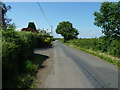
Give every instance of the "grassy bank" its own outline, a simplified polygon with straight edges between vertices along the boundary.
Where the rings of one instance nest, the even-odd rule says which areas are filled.
[[[2,58],[2,33],[0,29],[0,61]]]
[[[42,64],[45,59],[43,58],[45,57],[35,54],[34,54],[32,59],[26,60],[26,64],[25,62],[23,73],[18,74],[16,77],[11,77],[5,84],[4,88],[8,87],[9,88],[27,88],[25,89],[31,88],[35,88],[35,82],[34,82],[36,78],[36,75]]]
[[[113,52],[116,53],[111,55],[111,52],[108,52],[109,50],[105,52],[105,51],[102,50],[102,49],[104,46],[99,45],[103,42],[99,39],[78,39],[76,40],[71,40],[65,43],[63,44],[65,44],[72,47],[76,48],[87,53],[91,54],[100,58],[103,60],[104,60],[117,66],[120,67],[120,58],[118,53],[116,52],[117,53]],[[63,43],[63,39],[59,40],[59,41]],[[116,50],[116,48],[115,47],[111,48]],[[111,49],[110,45],[109,48]],[[113,49],[112,51],[114,51]]]

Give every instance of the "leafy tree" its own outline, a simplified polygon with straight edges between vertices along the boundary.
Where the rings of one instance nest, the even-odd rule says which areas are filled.
[[[2,14],[1,18],[2,16],[2,23],[1,21],[2,27],[7,28],[10,24],[8,23],[12,20],[8,18],[7,18],[6,14],[11,8],[11,6],[7,6],[2,2],[0,2],[1,16]]]
[[[34,22],[29,22],[28,27],[29,28],[30,28],[34,30],[36,30],[36,26],[35,26]]]
[[[101,4],[100,11],[98,12],[95,11],[94,13],[95,19],[93,20],[95,20],[94,24],[97,26],[102,28],[102,32],[106,35],[104,36],[111,37],[116,37],[120,36],[120,1],[118,2],[104,2]]]
[[[15,31],[17,27],[16,26],[14,23],[12,24],[10,24],[7,29],[10,30],[14,30]]]
[[[64,42],[66,42],[68,40],[72,39],[76,39],[78,34],[79,34],[77,30],[74,28],[73,29],[72,23],[71,23],[68,21],[62,21],[64,22],[60,22],[56,29],[56,33],[59,34],[61,34],[64,38]]]

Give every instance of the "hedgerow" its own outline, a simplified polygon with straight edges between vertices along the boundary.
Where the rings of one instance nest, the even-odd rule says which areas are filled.
[[[65,43],[67,45],[78,49],[85,52],[96,56],[104,60],[117,66],[120,67],[120,41],[119,37],[115,38],[111,38],[101,37],[101,38],[85,39],[78,39],[70,40]],[[58,39],[59,41],[63,43],[64,42],[63,39]]]
[[[67,43],[77,46],[84,49],[91,49],[92,50],[104,52],[116,57],[120,57],[120,39],[114,39],[110,40],[108,39],[106,40],[102,38],[96,39],[98,38],[94,38],[92,39],[81,39],[69,40]]]
[[[52,37],[48,35],[39,33],[35,33],[31,32],[23,31],[20,32],[11,30],[2,30],[2,68],[3,70],[2,75],[3,81],[2,79],[3,83],[3,88],[9,87],[11,85],[7,85],[11,83],[8,81],[12,79],[10,78],[14,78],[16,77],[22,73],[24,74],[25,72],[29,72],[32,73],[33,72],[38,68],[32,64],[31,58],[33,58],[34,49],[40,47],[45,47],[50,45],[51,43],[51,41]],[[24,87],[20,86],[21,87],[23,88]],[[24,84],[23,86],[25,86]],[[12,85],[11,87],[13,87]],[[17,87],[16,85],[15,87]]]

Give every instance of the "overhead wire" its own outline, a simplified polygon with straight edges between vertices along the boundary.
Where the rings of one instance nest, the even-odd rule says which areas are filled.
[[[39,7],[45,19],[50,26],[51,26],[51,25],[47,17],[46,16],[44,11],[43,10],[42,5],[41,7],[40,2],[37,1]]]
[[[41,5],[40,6],[40,2],[37,1],[39,7],[44,17],[48,24],[49,26],[50,24],[51,29],[51,33],[53,37],[53,35],[52,26],[49,21],[48,18],[47,18],[45,13]]]

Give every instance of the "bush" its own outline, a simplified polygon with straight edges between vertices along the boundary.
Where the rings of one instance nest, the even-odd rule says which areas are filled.
[[[114,56],[120,57],[120,40],[113,40],[108,48],[109,55],[110,54]]]
[[[102,38],[96,39],[98,38],[95,38],[91,39],[81,39],[69,40],[68,43],[74,45],[83,49],[90,49],[98,51],[105,52],[113,56],[120,57],[120,40],[119,39],[109,38],[108,39]]]
[[[8,30],[3,31],[2,42],[2,59],[3,63],[2,61],[3,73],[2,71],[3,77],[3,88],[6,87],[6,83],[12,78],[13,78],[19,74],[23,73],[28,72],[34,73],[34,70],[36,73],[37,67],[33,65],[32,65],[31,61],[30,61],[33,56],[34,48],[40,47],[47,46],[51,43],[51,37],[49,36],[45,36],[40,33],[36,33],[24,31],[20,32],[14,31],[10,29]],[[46,41],[45,39],[47,39],[47,43]]]

